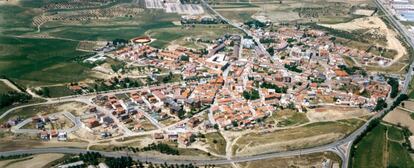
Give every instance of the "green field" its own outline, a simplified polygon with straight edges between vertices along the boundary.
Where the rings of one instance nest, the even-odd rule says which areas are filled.
[[[75,51],[77,42],[52,39],[29,39],[8,37],[0,35],[0,74],[5,75],[10,78],[15,79],[22,80],[35,81],[45,83],[52,83],[71,82],[81,80],[86,78],[88,74],[88,68],[76,63],[73,59],[77,56],[87,53]]]
[[[5,75],[25,87],[32,87],[53,84],[60,84],[79,81],[91,78],[90,68],[73,60],[78,56],[87,54],[89,53],[81,52],[75,50],[79,42],[83,40],[91,40],[110,41],[116,39],[129,39],[146,34],[158,39],[150,45],[161,48],[167,47],[173,40],[181,45],[193,48],[202,48],[205,46],[191,42],[185,42],[184,38],[190,36],[204,36],[210,39],[214,39],[224,34],[236,32],[234,29],[222,25],[200,26],[189,28],[184,28],[172,22],[179,22],[180,15],[165,13],[161,10],[152,10],[146,9],[138,15],[133,17],[114,17],[102,20],[89,20],[76,22],[58,21],[50,21],[44,24],[40,28],[40,32],[31,24],[34,17],[43,14],[41,7],[51,2],[45,1],[23,1],[18,5],[0,5],[0,75]],[[108,8],[113,6],[113,4],[104,6],[98,8]],[[123,0],[121,3],[129,2],[131,0]],[[76,11],[76,9],[71,9],[71,12]],[[68,12],[66,10],[58,12]],[[47,14],[54,14],[50,12]]]
[[[414,166],[414,162],[410,155],[406,150],[400,143],[394,142],[389,142],[388,145],[389,154],[389,158],[388,167],[396,167],[409,168],[413,168]]]
[[[353,159],[352,160],[352,167],[358,168],[361,167],[365,168],[398,167],[414,167],[414,161],[410,156],[407,150],[402,146],[401,142],[404,140],[403,135],[401,130],[392,126],[387,126],[380,124],[377,126],[365,136],[363,138],[359,143],[355,145],[356,147]],[[387,139],[387,133],[389,139]]]
[[[11,91],[15,91],[15,90],[7,86],[4,82],[0,81],[0,94],[6,93]]]
[[[404,136],[401,130],[396,127],[388,127],[388,129],[387,134],[389,139],[397,141],[400,141],[404,140]]]

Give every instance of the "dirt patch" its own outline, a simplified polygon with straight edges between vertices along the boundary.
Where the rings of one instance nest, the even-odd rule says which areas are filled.
[[[334,122],[326,122],[314,123],[299,127],[286,129],[278,130],[272,132],[256,133],[252,133],[244,135],[238,139],[233,147],[233,153],[237,155],[250,155],[269,152],[290,150],[295,149],[306,148],[319,145],[328,143],[336,140],[350,133],[364,123],[363,121],[355,119],[348,120],[342,120]]]
[[[46,165],[55,160],[62,158],[65,155],[63,154],[39,154],[37,155],[31,156],[24,158],[15,159],[11,160],[0,161],[0,167],[6,168],[10,167],[23,168],[42,167],[46,166]]]
[[[247,162],[243,163],[239,163],[240,167],[247,168],[261,168],[280,167],[292,167],[309,168],[307,167],[321,168],[324,161],[329,160],[334,164],[339,164],[340,160],[334,153],[326,152],[324,153],[318,153],[306,155],[296,156],[292,157],[276,158],[257,161]]]
[[[355,118],[371,115],[369,111],[365,109],[358,108],[344,107],[334,107],[328,106],[326,107],[317,108],[313,109],[309,109],[307,113],[306,114],[310,121],[317,121],[319,122],[322,121],[333,121],[337,120]]]
[[[375,12],[372,10],[362,9],[359,9],[355,10],[353,14],[358,15],[370,16]]]
[[[386,115],[383,120],[390,123],[397,125],[399,125],[403,126],[408,127],[408,129],[412,132],[414,132],[414,121],[410,116],[410,112],[409,112],[396,108],[391,112]]]
[[[263,144],[259,146],[251,146],[252,144],[248,144],[244,146],[237,151],[236,150],[237,155],[250,155],[253,153],[264,153],[276,151],[284,151],[297,149],[315,146],[322,145],[336,140],[342,137],[344,135],[340,133],[329,133],[327,134],[317,135],[299,139],[294,139],[282,141],[274,141],[273,143]]]
[[[414,111],[414,102],[412,101],[406,101],[402,102],[404,103],[404,108],[406,108],[406,109]]]
[[[20,0],[0,0],[0,5],[20,5]]]
[[[84,114],[84,112],[88,109],[88,105],[78,102],[73,102],[69,103],[66,103],[61,105],[57,107],[58,111],[67,111],[71,113],[76,116],[80,116]]]
[[[358,30],[366,30],[368,29],[372,31],[371,33],[373,33],[381,35],[386,37],[387,41],[386,46],[383,46],[391,50],[395,50],[398,54],[394,57],[394,60],[398,60],[408,53],[407,52],[407,51],[398,38],[398,34],[394,31],[388,28],[386,24],[378,17],[376,16],[372,16],[374,17],[369,17],[354,19],[353,21],[345,23],[333,24],[319,24],[322,26],[340,30],[348,31],[350,32]]]

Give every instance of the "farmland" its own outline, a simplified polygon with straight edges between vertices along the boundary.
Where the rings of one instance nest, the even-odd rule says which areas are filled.
[[[10,91],[15,91],[15,90],[6,85],[4,82],[0,81],[0,94],[6,93]]]
[[[327,160],[329,160],[335,165],[336,163],[339,167],[339,164],[340,160],[335,154],[327,152],[325,153],[318,153],[307,155],[291,157],[270,159],[258,161],[240,163],[239,166],[243,168],[252,168],[273,167],[309,167],[307,166],[314,167],[318,167],[322,164],[321,163]]]
[[[370,167],[374,168],[381,167],[412,167],[414,164],[413,160],[408,152],[401,143],[403,140],[401,139],[402,133],[401,129],[399,129],[393,126],[387,126],[383,124],[379,124],[362,139],[356,146],[355,153],[352,162],[352,167]]]
[[[279,1],[262,0],[252,1],[236,1],[238,2],[229,1],[223,2],[215,0],[209,0],[214,8],[225,17],[237,22],[244,22],[248,20],[265,18],[275,22],[313,22],[334,23],[345,22],[361,16],[356,11],[358,8],[364,9],[370,9],[372,5],[369,1],[359,1],[357,2],[324,0],[316,1],[289,0]]]
[[[176,14],[165,13],[160,10],[150,9],[144,9],[139,6],[133,6],[131,10],[137,10],[132,17],[127,17],[116,14],[107,14],[108,19],[94,19],[86,21],[74,21],[78,15],[77,12],[90,12],[86,9],[79,9],[70,7],[70,9],[60,9],[73,19],[67,18],[46,21],[37,27],[33,25],[33,19],[41,15],[42,13],[41,7],[48,5],[43,2],[22,2],[17,5],[12,3],[6,4],[0,4],[0,74],[4,75],[27,87],[33,87],[47,85],[82,81],[88,79],[93,79],[98,77],[92,73],[90,68],[74,60],[78,57],[89,53],[81,51],[76,51],[78,44],[83,41],[111,41],[115,39],[130,39],[137,36],[148,35],[154,36],[156,40],[152,45],[156,47],[165,48],[173,41],[194,48],[203,48],[197,43],[184,41],[185,37],[196,35],[200,36],[200,31],[204,31],[209,36],[205,38],[213,40],[223,34],[235,32],[235,30],[226,26],[199,26],[191,28],[184,28],[172,22],[179,22],[180,16]],[[120,1],[119,4],[106,5],[95,7],[99,9],[108,9],[112,13],[114,6],[121,7],[129,1]]]

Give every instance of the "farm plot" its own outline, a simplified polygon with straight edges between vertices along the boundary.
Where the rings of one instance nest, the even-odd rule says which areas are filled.
[[[391,123],[395,125],[399,125],[407,127],[412,132],[414,132],[414,121],[410,116],[411,113],[401,109],[397,108],[395,108],[395,109],[387,114],[383,119],[385,121]]]

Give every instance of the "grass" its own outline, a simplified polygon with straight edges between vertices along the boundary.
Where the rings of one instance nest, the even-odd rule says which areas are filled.
[[[6,111],[15,107],[25,105],[37,103],[45,102],[45,100],[36,98],[33,98],[26,103],[18,104],[14,104],[14,105],[2,108],[0,108],[0,115],[6,112]],[[0,121],[1,123],[1,119]]]
[[[288,126],[297,125],[309,122],[309,119],[307,118],[305,113],[300,113],[293,110],[286,109],[281,111],[276,112],[265,120],[266,123],[272,122],[277,123],[278,128],[279,127],[283,127]]]
[[[324,122],[312,123],[301,127],[288,129],[278,130],[273,132],[267,133],[251,133],[244,136],[237,140],[236,147],[232,148],[237,151],[237,150],[247,146],[252,147],[274,144],[277,145],[280,141],[284,144],[280,146],[280,150],[287,150],[303,148],[311,147],[328,143],[333,141],[350,133],[356,129],[363,124],[363,121],[355,119],[350,119],[348,120],[341,120],[334,122]],[[320,137],[327,136],[332,138],[311,138],[316,136]],[[297,143],[298,140],[306,141],[306,143]]]
[[[354,152],[354,156],[352,160],[352,167],[376,168],[387,167],[414,167],[414,162],[409,153],[402,145],[401,142],[397,142],[405,139],[401,130],[393,126],[387,126],[380,124],[377,126],[365,136],[362,139],[359,143],[355,145]],[[388,140],[386,134],[388,132]]]
[[[38,3],[24,1],[22,6],[16,6],[4,5],[0,6],[0,74],[5,75],[14,80],[20,82],[29,87],[42,85],[75,82],[90,78],[89,68],[72,60],[77,56],[87,54],[83,52],[75,51],[78,41],[83,40],[112,40],[118,38],[130,39],[134,37],[143,35],[147,30],[160,28],[175,27],[175,25],[170,21],[179,20],[179,16],[174,14],[168,14],[164,13],[159,10],[149,10],[144,12],[138,17],[132,19],[122,17],[96,21],[92,23],[76,24],[70,24],[57,21],[50,22],[42,26],[40,34],[48,34],[62,39],[51,39],[17,38],[16,36],[24,34],[28,35],[37,34],[31,23],[34,16],[41,14],[41,10],[36,9],[46,4],[43,1]]]
[[[93,78],[90,74],[90,68],[73,60],[78,56],[86,53],[75,50],[79,42],[83,40],[101,40],[110,41],[118,38],[129,39],[146,34],[152,35],[158,40],[150,45],[162,48],[167,46],[171,41],[178,40],[182,40],[186,37],[191,36],[201,36],[200,32],[206,32],[205,35],[214,39],[228,32],[233,33],[233,29],[223,28],[223,25],[217,26],[212,25],[208,27],[197,26],[189,30],[173,24],[173,21],[179,21],[179,15],[165,13],[161,10],[146,10],[138,16],[132,18],[128,17],[117,17],[104,20],[94,20],[86,22],[71,23],[60,21],[52,21],[42,25],[40,33],[36,32],[31,22],[34,17],[41,14],[41,10],[35,9],[45,5],[46,2],[25,2],[20,6],[0,6],[0,75],[5,75],[14,80],[27,87],[76,82],[87,79]],[[46,34],[60,39],[20,38],[15,37],[23,34],[27,35]],[[55,92],[57,96],[71,94],[65,90],[64,92]]]
[[[6,85],[4,82],[0,81],[0,94],[6,93],[11,91],[15,91],[15,90]]]
[[[154,47],[161,48],[165,48],[174,41],[174,43],[182,44],[186,44],[185,37],[200,38],[213,40],[223,35],[228,34],[233,34],[235,33],[240,34],[241,32],[234,28],[230,27],[226,25],[199,25],[190,28],[174,27],[155,29],[151,30],[145,33],[146,34],[157,40],[149,44]],[[199,32],[203,32],[202,34]]]
[[[388,167],[396,167],[413,168],[414,166],[414,162],[410,155],[407,151],[400,143],[396,142],[389,142],[388,144],[389,156]]]
[[[40,113],[43,115],[60,112],[61,111],[56,111],[58,110],[57,107],[64,104],[70,103],[72,102],[67,102],[63,103],[59,103],[43,105],[39,105],[26,107],[21,108],[14,111],[5,116],[1,119],[0,118],[0,123],[2,123],[12,118],[16,117],[20,117],[24,119],[32,117],[39,113]]]
[[[388,128],[388,132],[387,130],[388,137],[389,139],[397,141],[401,141],[405,139],[404,138],[403,134],[400,129],[396,128],[398,127],[391,126],[389,127]]]
[[[15,79],[41,82],[42,83],[57,83],[78,81],[85,79],[88,75],[89,68],[76,63],[73,59],[77,56],[84,54],[84,52],[74,51],[78,42],[52,39],[29,39],[8,37],[0,35],[0,74],[5,75],[10,78]]]
[[[56,97],[60,97],[72,95],[77,94],[71,90],[65,85],[63,86],[55,86],[47,87],[49,90],[49,96],[53,98]]]
[[[209,147],[207,148],[211,151],[217,154],[224,155],[226,152],[226,142],[222,135],[220,133],[216,132],[212,133],[209,133],[205,135],[206,139],[206,143],[207,143]]]
[[[364,137],[356,146],[355,154],[353,160],[352,167],[372,167],[372,168],[376,167],[377,168],[384,167],[383,163],[384,157],[383,149],[384,150],[385,149],[386,141],[385,132],[386,126],[380,124],[380,125],[375,128]]]
[[[181,148],[177,148],[179,152],[180,155],[187,156],[195,156],[210,157],[214,157],[210,155],[207,155],[209,154],[205,152],[198,149],[194,149],[188,148],[187,149]]]

